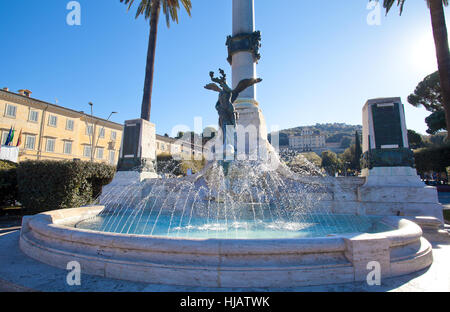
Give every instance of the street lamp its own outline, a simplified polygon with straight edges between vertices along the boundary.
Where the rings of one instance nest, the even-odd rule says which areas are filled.
[[[109,121],[111,117],[113,114],[117,114],[117,112],[113,111],[113,113],[112,111],[106,120],[107,121]],[[98,136],[97,135],[97,140],[95,144],[96,147],[98,145],[98,143],[100,136],[100,132]],[[92,149],[93,153],[92,151],[91,158],[93,162],[93,160],[95,151],[96,150]],[[102,131],[104,131],[105,126],[103,126],[101,130]]]
[[[94,139],[95,132],[95,128],[93,116],[93,103],[91,102],[89,102],[89,104],[91,108],[91,118],[92,128],[90,132],[91,153],[91,162],[95,161],[94,160],[95,150],[95,146],[97,146],[100,136],[97,137],[97,140],[94,146],[94,142],[95,138]],[[110,113],[110,114],[106,120],[108,122],[113,114],[117,114],[118,113],[114,111]],[[105,127],[103,125],[102,130],[103,131]]]

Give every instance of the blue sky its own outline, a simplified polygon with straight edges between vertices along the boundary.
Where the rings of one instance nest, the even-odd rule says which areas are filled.
[[[424,77],[437,69],[429,12],[424,1],[407,1],[404,14],[400,17],[396,8],[386,17],[382,14],[380,26],[368,26],[366,19],[369,12],[366,0],[337,1],[329,0],[285,0],[277,1],[255,0],[257,29],[262,31],[262,58],[258,65],[258,75],[265,80],[258,87],[258,98],[269,128],[277,124],[281,129],[318,123],[335,122],[361,124],[361,109],[368,98],[401,96],[406,109],[407,127],[425,134],[424,118],[429,114],[423,109],[417,109],[407,103],[407,97]],[[33,92],[33,97],[71,108],[77,110],[89,111],[88,101],[94,102],[94,115],[105,118],[113,111],[120,112],[111,119],[122,124],[124,120],[140,117],[141,103],[149,29],[148,23],[142,18],[134,20],[134,9],[127,14],[126,7],[117,0],[81,0],[81,26],[69,26],[66,22],[68,0],[15,0],[0,2],[0,87],[9,87],[12,92],[25,87]],[[169,30],[162,19],[159,30],[151,121],[155,123],[159,134],[171,133],[174,126],[182,124],[194,128],[194,117],[203,117],[203,127],[217,123],[217,115],[214,107],[218,95],[202,88],[209,80],[208,71],[224,68],[231,79],[231,70],[227,62],[226,38],[231,32],[231,0],[193,0],[192,19],[182,12],[179,24],[172,24]]]

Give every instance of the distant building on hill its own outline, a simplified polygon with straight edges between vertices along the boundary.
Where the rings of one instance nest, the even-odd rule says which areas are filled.
[[[291,149],[298,150],[304,152],[314,151],[320,149],[325,148],[326,144],[325,140],[326,140],[325,136],[317,132],[310,129],[301,129],[300,135],[290,136],[289,139],[289,146]]]

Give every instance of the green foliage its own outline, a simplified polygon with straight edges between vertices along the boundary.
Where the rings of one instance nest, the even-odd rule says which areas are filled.
[[[342,164],[336,153],[335,153],[331,151],[326,151],[322,152],[322,161],[321,165],[329,175],[334,176],[337,171],[338,173],[340,169],[342,165]]]
[[[355,131],[355,153],[353,159],[352,165],[354,170],[359,171],[361,170],[361,162],[362,150],[360,137],[358,131]]]
[[[161,175],[168,174],[174,175],[177,176],[183,175],[183,173],[181,169],[181,161],[179,160],[175,160],[170,154],[166,153],[157,156],[157,173]]]
[[[159,1],[162,6],[164,14],[166,18],[166,23],[169,28],[170,24],[170,20],[174,21],[178,24],[178,13],[180,9],[180,1],[189,15],[191,17],[191,11],[192,5],[190,0],[141,0],[138,6],[136,13],[136,19],[141,15],[143,15],[145,19],[151,18],[152,7],[156,4],[156,1]],[[128,11],[134,3],[134,0],[120,0],[120,2],[128,6]]]
[[[413,94],[408,96],[408,102],[412,105],[416,107],[423,106],[427,111],[432,112],[443,110],[443,104],[442,90],[440,84],[440,79],[439,72],[437,71],[432,74],[425,77],[423,81],[418,84]]]
[[[425,121],[427,124],[428,128],[426,132],[430,134],[435,134],[441,130],[445,130],[446,128],[445,112],[443,111],[436,111],[426,118]]]
[[[446,145],[446,144],[445,140],[447,136],[447,132],[440,132],[433,135],[425,136],[424,137],[424,147],[438,147]]]
[[[9,161],[4,160],[0,160],[0,205],[4,206],[13,204],[17,197],[17,164]]]
[[[408,141],[411,149],[415,149],[419,148],[424,147],[424,143],[421,135],[416,132],[413,130],[407,130]]]
[[[204,167],[206,163],[206,160],[204,159],[200,160],[183,160],[181,164],[181,169],[183,174],[186,175],[189,168],[190,169],[191,169],[193,174],[199,173]]]
[[[413,94],[409,95],[408,102],[415,107],[423,106],[428,111],[433,113],[424,120],[428,126],[427,133],[434,134],[441,130],[446,129],[446,123],[443,102],[442,90],[440,84],[440,79],[439,72],[437,71],[432,74],[425,77],[423,81],[418,84]]]
[[[444,218],[447,222],[450,222],[450,210],[443,210],[443,214]]]
[[[442,172],[446,172],[446,167],[450,166],[450,145],[446,145],[438,147],[425,148],[414,151],[415,162],[417,171],[421,174],[428,171]]]
[[[89,162],[75,161],[26,161],[20,163],[17,172],[17,177],[19,193],[19,200],[27,211],[38,212],[65,208],[78,207],[92,203],[94,199],[100,195],[102,186],[110,183],[114,177],[115,171],[115,167],[106,164]]]
[[[352,142],[351,138],[347,137],[344,137],[341,142],[341,143],[340,147],[345,149],[346,148],[350,147],[350,146]]]
[[[289,144],[289,135],[286,133],[280,132],[278,133],[279,139],[279,146],[288,146]],[[268,140],[271,144],[272,142],[272,133],[269,133],[268,136]]]
[[[166,174],[173,175],[177,177],[182,176],[186,176],[188,169],[191,169],[193,174],[200,172],[204,168],[206,161],[203,157],[201,160],[189,159],[186,160],[182,159],[183,160],[174,159],[172,155],[168,154],[161,154],[157,156],[157,172],[161,175]]]

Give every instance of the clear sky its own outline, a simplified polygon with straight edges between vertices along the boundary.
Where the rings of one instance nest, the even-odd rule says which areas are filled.
[[[274,125],[284,128],[328,122],[362,123],[361,109],[368,98],[401,96],[406,109],[407,127],[425,134],[426,126],[424,119],[430,113],[407,104],[407,97],[424,77],[437,69],[430,17],[425,1],[407,0],[403,16],[399,16],[396,7],[386,18],[382,12],[380,26],[368,26],[367,15],[373,11],[367,9],[368,0],[282,0],[278,1],[256,0],[256,28],[262,32],[262,58],[258,65],[258,75],[265,80],[258,87],[258,98],[269,128]],[[25,87],[33,92],[33,97],[70,108],[89,112],[89,101],[94,102],[94,114],[106,119],[111,111],[120,112],[111,119],[119,123],[139,117],[142,95],[149,27],[144,18],[134,19],[134,10],[127,13],[126,7],[117,0],[81,0],[81,26],[69,26],[66,22],[68,0],[15,0],[0,2],[0,87],[9,87],[12,92]],[[226,38],[231,32],[231,0],[193,0],[192,19],[182,12],[179,25],[173,24],[168,30],[163,19],[160,24],[157,49],[155,80],[151,118],[160,134],[171,133],[174,126],[182,124],[194,128],[194,117],[203,117],[203,127],[217,123],[217,114],[214,107],[218,94],[202,88],[209,81],[209,71],[224,67],[231,80],[231,70],[227,61]]]

